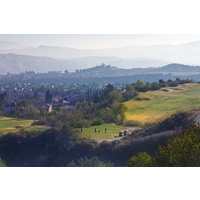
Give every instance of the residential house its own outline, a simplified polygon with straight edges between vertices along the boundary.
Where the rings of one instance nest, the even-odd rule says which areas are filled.
[[[7,99],[5,104],[3,105],[4,111],[9,112],[10,112],[16,109],[17,105],[18,104],[14,101],[10,99]]]
[[[53,110],[53,105],[51,104],[49,104],[43,101],[36,101],[31,104],[40,111],[42,110],[46,110],[48,112],[52,112]]]

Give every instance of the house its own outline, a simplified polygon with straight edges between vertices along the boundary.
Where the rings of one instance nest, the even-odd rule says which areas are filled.
[[[42,110],[46,110],[48,112],[52,112],[53,110],[53,105],[51,104],[49,104],[43,101],[38,101],[31,104],[40,111]]]
[[[15,101],[8,99],[4,105],[3,104],[4,111],[9,112],[10,112],[16,109],[17,105],[17,103]]]

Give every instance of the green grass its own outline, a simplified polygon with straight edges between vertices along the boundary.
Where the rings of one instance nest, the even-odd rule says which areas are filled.
[[[138,97],[139,98],[149,98],[148,102],[147,100],[143,101],[132,100],[125,102],[125,104],[128,108],[126,115],[127,120],[134,120],[139,122],[143,124],[148,123],[154,123],[164,119],[170,116],[178,111],[184,111],[199,107],[200,105],[200,85],[198,84],[188,84],[183,87],[173,88],[169,88],[170,89],[180,89],[178,90],[174,90],[173,92],[157,91],[144,93],[140,93]],[[168,88],[164,88],[164,89],[168,89]]]
[[[111,138],[115,136],[118,136],[119,135],[119,131],[120,131],[122,127],[120,126],[119,126],[112,124],[106,124],[104,125],[94,126],[87,128],[83,128],[83,133],[82,131],[81,136],[86,138],[93,139],[100,139]],[[107,133],[105,133],[105,128],[107,129]],[[81,133],[81,129],[77,129],[80,131]],[[100,134],[98,131],[100,128]],[[95,127],[96,129],[96,134],[95,131]]]
[[[23,129],[27,131],[42,131],[48,129],[45,127],[36,125],[32,126],[30,125],[35,121],[33,120],[25,120],[13,118],[4,117],[0,117],[0,132],[4,134],[17,132]]]

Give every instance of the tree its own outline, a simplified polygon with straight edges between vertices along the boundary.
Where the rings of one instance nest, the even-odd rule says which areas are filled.
[[[53,97],[53,95],[51,91],[49,90],[47,90],[46,95],[46,101],[52,101]]]
[[[123,95],[117,90],[113,91],[112,90],[109,94],[109,101],[111,104],[115,102],[119,102],[118,103],[122,101],[123,97]]]
[[[119,124],[123,124],[125,119],[125,113],[127,109],[127,108],[124,103],[119,103],[121,104],[113,104],[112,107],[114,115],[114,119],[115,123]]]
[[[101,125],[105,122],[100,118],[96,118],[98,119],[95,119],[91,125],[92,126]]]
[[[114,117],[113,110],[111,108],[107,107],[103,109],[100,114],[101,118],[105,121],[109,123],[114,121]]]
[[[25,100],[20,101],[18,104],[18,106],[23,107],[25,107],[29,105],[29,101],[25,99]]]
[[[7,92],[3,92],[5,93],[0,94],[0,103],[2,106],[3,102],[4,104],[7,98]]]
[[[159,83],[161,84],[165,82],[164,81],[163,79],[159,79]]]
[[[94,103],[96,103],[100,102],[101,98],[99,96],[97,91],[94,95],[93,100]]]
[[[23,113],[24,116],[32,118],[38,118],[38,117],[40,113],[41,112],[32,105],[29,105],[25,107]]]
[[[152,83],[151,84],[151,90],[155,91],[153,90],[158,90],[162,87],[158,84],[160,83],[154,82]]]
[[[48,115],[48,112],[44,109],[43,108],[40,112],[40,115],[44,117]]]
[[[145,86],[145,82],[140,80],[141,79],[137,80],[137,82],[135,84],[135,89],[140,92],[144,92],[147,91],[147,87]]]
[[[135,156],[132,157],[127,161],[126,166],[129,167],[149,167],[153,166],[152,163],[152,159],[150,155],[145,152],[141,152],[139,153]]]
[[[64,71],[65,74],[69,74],[69,71],[67,70]]]
[[[36,100],[40,99],[40,96],[37,92],[36,90],[34,93],[34,96],[35,100]]]
[[[140,80],[141,79],[137,80],[136,84],[135,82],[135,87],[140,88],[145,86],[145,82]]]
[[[176,137],[175,136],[173,140],[168,140],[166,145],[164,146],[159,147],[159,151],[157,153],[155,157],[155,160],[156,166],[164,166],[171,167],[169,166],[183,167],[187,167],[192,166],[190,167],[200,166],[200,127],[194,126],[192,126],[192,127],[181,133],[181,135]]]
[[[114,86],[110,84],[109,83],[106,87],[106,92],[108,93],[114,90]]]
[[[136,91],[134,86],[132,85],[127,85],[126,88],[126,92],[124,94],[124,100],[127,101],[138,95],[138,92]]]

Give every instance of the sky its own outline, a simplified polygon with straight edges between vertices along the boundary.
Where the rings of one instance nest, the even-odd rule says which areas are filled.
[[[127,46],[138,45],[154,45],[171,44],[176,45],[196,41],[200,41],[200,34],[0,34],[0,41],[16,42],[26,47],[36,47],[40,45],[55,46],[67,47],[71,48],[84,49],[99,49],[114,48]]]

